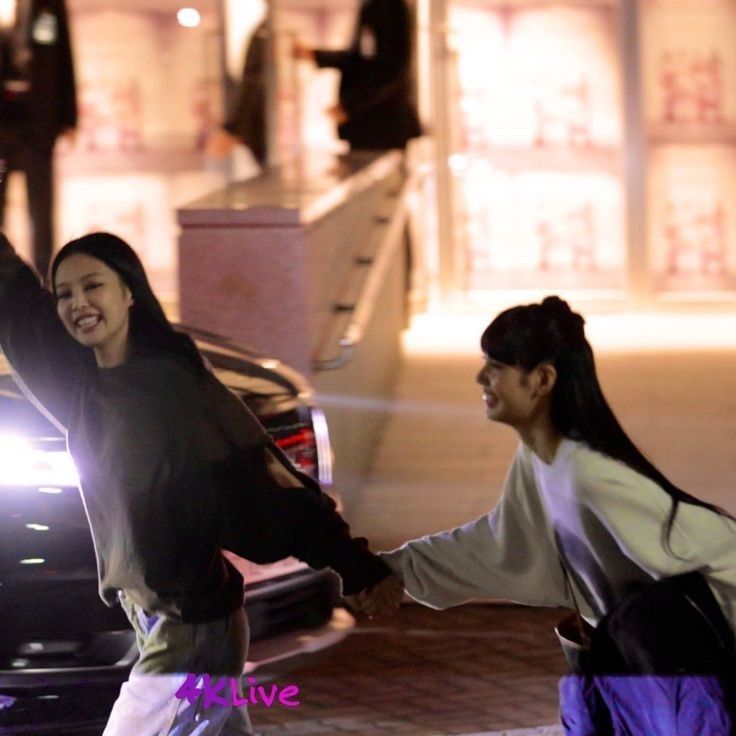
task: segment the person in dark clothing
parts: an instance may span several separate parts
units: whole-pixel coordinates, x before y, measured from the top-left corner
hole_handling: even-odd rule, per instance
[[[25,393],[64,432],[79,475],[80,486],[97,556],[100,596],[109,607],[119,600],[137,634],[140,656],[112,711],[104,736],[162,736],[181,732],[196,721],[198,734],[253,734],[245,706],[203,708],[175,697],[189,673],[241,678],[249,645],[241,576],[220,551],[224,549],[262,564],[292,555],[315,567],[332,566],[341,576],[347,598],[367,589],[380,596],[383,588],[392,593],[398,582],[385,564],[369,551],[366,539],[353,538],[333,502],[312,480],[293,468],[245,405],[210,372],[190,338],[173,330],[151,290],[140,261],[130,246],[112,234],[95,233],[67,243],[51,265],[51,294],[0,233],[0,344]]]
[[[412,69],[412,14],[405,0],[363,0],[350,48],[335,51],[311,49],[299,43],[295,44],[294,55],[297,59],[313,60],[320,68],[331,67],[340,70],[339,104],[330,111],[338,126],[338,136],[349,143],[351,150],[380,150],[403,149],[411,139],[422,134],[416,107]]]
[[[52,255],[54,237],[53,222],[54,200],[53,177],[53,154],[56,141],[62,134],[71,138],[77,123],[77,106],[73,62],[65,0],[16,0],[10,7],[14,12],[0,24],[0,161],[5,161],[8,171],[20,171],[25,174],[28,201],[33,234],[33,261],[37,269],[45,278]],[[4,221],[7,179],[0,181],[0,228]]]
[[[238,87],[236,103],[231,114],[221,128],[210,137],[207,143],[207,153],[216,157],[220,157],[230,154],[237,143],[241,143],[248,147],[257,163],[263,168],[266,164],[268,156],[267,145],[267,99],[266,70],[268,43],[268,28],[265,20],[254,31],[247,49],[241,81]]]

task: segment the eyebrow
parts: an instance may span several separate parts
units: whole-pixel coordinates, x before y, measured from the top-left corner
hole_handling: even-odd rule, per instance
[[[79,280],[82,281],[86,279],[94,276],[99,277],[105,275],[101,272],[91,272],[82,276]],[[56,289],[68,286],[67,282],[60,282],[56,284]]]

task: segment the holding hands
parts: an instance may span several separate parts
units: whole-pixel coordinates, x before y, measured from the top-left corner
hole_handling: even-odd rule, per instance
[[[205,144],[205,154],[213,158],[221,159],[230,155],[239,143],[239,139],[223,128],[218,128],[209,135]]]
[[[295,60],[313,61],[315,60],[315,54],[313,49],[298,40],[294,40],[292,48],[292,55]]]
[[[404,593],[404,585],[400,578],[393,573],[386,578],[372,587],[354,595],[346,596],[345,600],[354,611],[366,614],[369,618],[389,616],[395,613],[400,606]]]
[[[346,111],[341,105],[338,104],[333,106],[326,109],[326,113],[328,117],[332,118],[335,123],[339,125],[346,123],[348,121],[349,117]]]

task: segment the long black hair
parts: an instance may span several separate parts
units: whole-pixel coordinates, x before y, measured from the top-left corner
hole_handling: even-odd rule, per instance
[[[75,254],[84,254],[99,260],[115,271],[123,283],[130,289],[134,302],[130,309],[129,343],[131,354],[138,355],[167,353],[181,358],[199,374],[206,371],[202,357],[190,337],[174,330],[150,286],[143,265],[132,247],[119,237],[105,232],[95,232],[70,241],[56,255],[51,268],[51,286],[56,297],[55,277],[59,266],[65,259]]]
[[[592,348],[585,337],[583,316],[572,311],[567,303],[558,297],[549,295],[540,303],[517,306],[500,313],[485,330],[481,338],[481,348],[487,357],[528,372],[543,362],[553,365],[558,375],[551,394],[550,407],[551,419],[556,430],[567,438],[583,441],[591,448],[623,463],[658,484],[673,499],[664,534],[667,545],[679,504],[683,502],[699,506],[731,518],[725,511],[687,493],[668,480],[642,453],[624,431],[605,398],[598,380]]]

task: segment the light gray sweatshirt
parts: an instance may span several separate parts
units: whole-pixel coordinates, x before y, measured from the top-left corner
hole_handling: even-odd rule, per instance
[[[545,463],[521,442],[513,460],[500,502],[490,513],[462,527],[413,540],[382,557],[403,580],[408,594],[434,608],[445,608],[475,598],[499,598],[531,605],[575,607],[566,587],[558,551],[565,561],[582,615],[595,625],[631,583],[698,570],[705,576],[731,625],[736,631],[736,522],[704,508],[681,502],[670,536],[671,552],[666,548],[663,535],[672,500],[659,485],[625,465],[589,448],[585,443],[564,439],[551,465]]]

